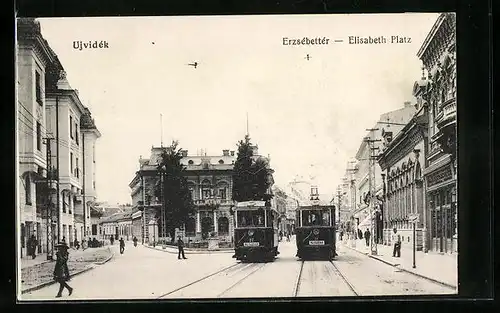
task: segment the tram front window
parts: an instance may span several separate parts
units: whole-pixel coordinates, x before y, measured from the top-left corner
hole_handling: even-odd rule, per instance
[[[237,227],[264,227],[265,225],[265,211],[249,210],[247,211],[237,211]]]
[[[302,211],[302,226],[330,226],[330,215],[329,211],[313,210],[309,211]]]

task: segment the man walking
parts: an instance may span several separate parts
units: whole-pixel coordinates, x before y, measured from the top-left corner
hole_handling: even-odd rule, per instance
[[[62,296],[62,291],[67,287],[70,296],[74,289],[68,285],[67,282],[70,278],[69,273],[69,269],[67,263],[69,256],[68,250],[68,246],[64,243],[60,243],[54,247],[58,249],[56,253],[57,258],[53,274],[54,276],[54,280],[60,284],[59,290],[56,296],[58,298]]]
[[[393,252],[393,257],[400,257],[401,255],[401,237],[398,233],[397,235],[397,229],[395,228],[393,229],[395,242]]]
[[[369,246],[369,242],[371,234],[369,230],[370,229],[366,229],[365,234],[364,232],[364,237],[366,242],[366,246]]]
[[[124,253],[125,245],[124,239],[121,237],[119,241],[120,243],[120,254],[123,254]]]
[[[178,236],[178,242],[177,240],[178,250],[178,259],[181,259],[181,253],[183,259],[187,259],[184,254],[184,243],[180,236]]]

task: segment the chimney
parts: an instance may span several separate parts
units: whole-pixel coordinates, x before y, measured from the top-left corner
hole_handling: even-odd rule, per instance
[[[188,150],[182,150],[180,151],[182,156],[183,157],[187,157],[188,155]]]
[[[231,156],[234,156],[235,155],[235,151],[230,151]]]
[[[411,101],[405,101],[404,103],[404,107],[407,108],[407,107],[411,107],[412,105]]]
[[[223,156],[229,156],[229,150],[223,150]]]

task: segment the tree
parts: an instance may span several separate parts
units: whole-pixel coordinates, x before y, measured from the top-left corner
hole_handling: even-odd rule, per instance
[[[194,205],[185,175],[185,168],[180,161],[182,158],[181,149],[178,149],[178,141],[173,141],[170,147],[166,147],[162,152],[158,166],[158,172],[163,174],[163,179],[158,181],[158,183],[155,187],[155,196],[161,199],[163,194],[162,201],[165,213],[166,232],[172,239],[175,234],[175,228],[187,223],[189,216],[194,213]],[[161,217],[161,211],[157,210],[156,218]]]
[[[238,152],[237,159],[235,162],[233,172],[233,185],[232,196],[233,200],[239,202],[243,201],[260,200],[266,201],[271,199],[272,195],[269,194],[269,187],[271,186],[269,165],[266,159],[262,158],[254,159],[252,146],[249,135],[246,135],[244,140],[241,140],[238,145]]]

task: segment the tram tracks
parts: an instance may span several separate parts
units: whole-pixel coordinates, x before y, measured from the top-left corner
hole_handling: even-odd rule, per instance
[[[336,276],[340,277],[344,285],[348,287],[349,291],[351,292],[353,296],[358,296],[360,295],[353,285],[334,263],[333,261],[324,261],[320,264],[327,264],[331,265],[330,269],[332,269]],[[301,261],[300,269],[299,269],[292,295],[294,297],[300,297],[301,291],[301,287],[305,280],[303,273],[304,271],[304,264],[308,261]],[[339,296],[336,294],[332,294],[332,296]]]
[[[213,297],[219,298],[230,292],[236,287],[268,264],[269,263],[236,263],[204,276],[191,282],[159,296],[158,299],[166,298],[177,293],[190,292],[190,289],[195,288],[210,289],[211,283],[214,285],[212,290],[216,290],[220,286],[224,284],[224,280],[229,276],[233,276],[236,277],[236,281],[231,283],[230,285],[221,292],[219,292]],[[216,280],[213,282],[209,282],[211,278]],[[220,282],[218,276],[220,276]],[[207,283],[209,285],[203,285]]]

